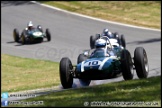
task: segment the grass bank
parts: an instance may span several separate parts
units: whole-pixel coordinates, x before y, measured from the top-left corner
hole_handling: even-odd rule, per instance
[[[41,96],[31,99],[21,100],[24,102],[39,102],[41,101],[42,103],[38,105],[30,105],[33,106],[37,106],[42,107],[40,106],[53,107],[76,107],[80,106],[82,107],[86,106],[97,105],[101,106],[102,103],[102,105],[113,106],[121,106],[121,102],[125,102],[125,106],[124,103],[122,106],[132,107],[134,106],[157,107],[161,106],[161,76],[157,76],[159,77],[153,77],[145,79],[138,79],[127,81],[115,82],[107,84],[99,85],[91,87],[88,87],[76,89],[69,89],[62,91],[49,94],[50,95]],[[104,104],[108,102],[111,104]],[[18,105],[21,106],[27,106],[25,105]],[[14,106],[12,105],[11,105],[9,106]],[[94,103],[96,102],[97,104]],[[119,102],[117,103],[114,102]]]
[[[39,88],[43,88],[48,87],[57,86],[60,84],[59,73],[59,63],[48,61],[42,60],[38,60],[26,58],[17,57],[4,54],[1,54],[1,75],[1,91],[4,92],[14,92],[18,91],[29,90]]]

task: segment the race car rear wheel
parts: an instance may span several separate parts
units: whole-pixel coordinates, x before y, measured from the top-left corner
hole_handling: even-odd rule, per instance
[[[49,29],[47,27],[46,32],[46,36],[48,41],[52,40],[51,39],[51,34]]]
[[[115,32],[114,34],[114,38],[118,39],[119,35],[118,32]]]
[[[137,75],[139,78],[147,78],[149,70],[148,60],[146,52],[144,48],[142,47],[137,47],[134,52],[134,63]]]
[[[125,80],[129,80],[133,79],[133,64],[130,52],[128,50],[124,49],[123,51],[122,49],[121,56],[121,68],[123,77]]]
[[[64,89],[71,88],[72,88],[73,81],[73,77],[71,73],[71,71],[73,67],[71,62],[69,58],[66,57],[61,59],[59,68],[60,76],[61,83]]]
[[[94,36],[90,36],[90,48],[93,49],[94,47],[95,37]]]
[[[89,86],[89,85],[91,81],[92,80],[83,79],[79,79],[79,81],[82,87],[83,86]],[[81,53],[78,57],[77,62],[77,64],[81,63],[81,62],[86,60],[88,58],[86,57],[82,54]]]
[[[18,42],[19,40],[19,31],[15,28],[13,31],[13,37],[15,42]]]
[[[93,36],[90,36],[90,47],[91,49],[95,48],[95,41],[101,36],[98,34],[94,35],[96,36],[91,35]]]
[[[120,46],[121,44],[125,49],[126,47],[126,43],[124,35],[121,35],[119,38],[120,42]]]

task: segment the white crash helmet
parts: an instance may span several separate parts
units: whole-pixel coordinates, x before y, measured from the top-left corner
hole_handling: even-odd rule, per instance
[[[97,39],[95,43],[95,47],[98,48],[105,48],[106,44],[106,40],[102,39]]]
[[[28,27],[32,27],[33,25],[32,21],[28,21],[30,22],[27,24]]]

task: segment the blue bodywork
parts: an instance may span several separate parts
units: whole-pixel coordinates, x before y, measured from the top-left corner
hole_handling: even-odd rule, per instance
[[[104,54],[106,53],[102,51],[98,51],[94,53],[88,58],[88,59],[78,64],[77,64],[76,68],[76,72],[78,75],[78,77],[82,78],[93,79],[97,80],[98,79],[105,79],[114,77],[117,74],[121,72],[116,70],[120,70],[120,64],[121,64],[119,59],[120,59],[115,53],[115,56],[111,56],[110,54],[108,55]]]

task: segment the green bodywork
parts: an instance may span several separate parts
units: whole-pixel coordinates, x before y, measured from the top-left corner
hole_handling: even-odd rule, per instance
[[[92,74],[93,77],[93,72],[96,73],[102,74],[105,75],[111,75],[118,70],[120,71],[121,67],[120,68],[121,63],[120,58],[121,50],[123,50],[119,48],[115,48],[112,53],[113,54],[115,55],[106,55],[102,52],[95,53],[89,57],[88,58],[88,59],[78,64],[77,64],[76,68],[76,72],[81,74],[84,73],[88,73],[88,72]]]
[[[27,31],[27,33],[30,38],[35,38],[33,39],[38,38],[44,38],[45,34],[46,33],[42,33],[40,30],[36,29],[34,29],[30,31]]]

